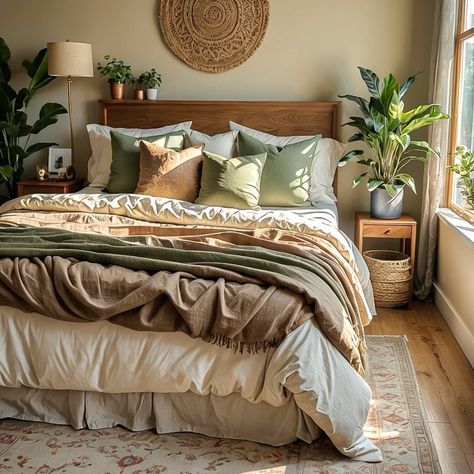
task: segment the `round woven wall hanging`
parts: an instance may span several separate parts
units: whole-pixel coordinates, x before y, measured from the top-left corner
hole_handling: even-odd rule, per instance
[[[214,72],[223,72],[238,66],[247,60],[261,44],[267,27],[269,16],[269,0],[161,0],[160,15],[160,23],[162,32],[166,42],[175,55],[190,66],[201,71]]]

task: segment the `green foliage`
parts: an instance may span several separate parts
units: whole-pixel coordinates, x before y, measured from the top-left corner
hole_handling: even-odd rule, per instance
[[[344,125],[355,127],[359,131],[349,138],[349,142],[363,141],[374,151],[374,157],[364,157],[363,150],[352,150],[341,158],[340,165],[356,157],[358,163],[367,166],[370,171],[360,175],[353,180],[353,187],[358,185],[366,178],[368,190],[372,191],[379,187],[384,187],[392,197],[397,193],[397,187],[406,185],[416,193],[415,181],[411,175],[402,171],[409,163],[415,160],[425,162],[428,155],[439,155],[424,141],[413,141],[409,135],[413,132],[448,116],[440,111],[440,107],[436,104],[422,105],[405,112],[402,98],[415,80],[416,76],[409,77],[405,83],[400,86],[394,76],[390,74],[382,80],[371,70],[359,67],[360,74],[366,85],[370,94],[369,99],[348,95],[339,96],[357,104],[362,113],[362,117],[354,116]]]
[[[466,202],[467,208],[474,211],[474,153],[463,146],[457,146],[454,155],[455,160],[455,164],[447,166],[450,170],[459,176],[458,185],[462,190],[461,192]]]
[[[144,72],[138,77],[137,82],[143,86],[149,88],[156,88],[161,86],[162,82],[161,74],[159,74],[153,67],[151,70]]]
[[[11,58],[11,52],[3,38],[0,38],[0,184],[5,184],[8,191],[9,198],[16,196],[16,186],[24,170],[23,161],[32,154],[56,143],[38,143],[28,146],[31,135],[37,135],[45,128],[57,122],[57,116],[68,112],[61,104],[53,103],[47,103],[42,106],[37,120],[32,124],[28,124],[27,107],[34,95],[43,87],[50,83],[55,78],[48,76],[47,68],[47,49],[42,49],[32,61],[26,60],[22,63],[30,79],[28,86],[16,91],[10,86],[11,72],[8,62]]]
[[[109,83],[113,84],[114,83],[132,84],[134,80],[132,71],[131,66],[125,64],[123,60],[118,59],[109,55],[103,56],[107,63],[103,64],[99,63],[97,69],[101,76],[106,77]]]

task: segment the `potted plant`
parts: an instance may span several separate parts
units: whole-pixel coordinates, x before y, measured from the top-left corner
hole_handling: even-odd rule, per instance
[[[161,75],[153,67],[151,70],[144,72],[139,76],[138,81],[142,86],[146,87],[146,98],[149,100],[156,100],[158,95],[158,87],[160,87],[162,83]]]
[[[97,69],[101,76],[106,77],[110,86],[111,99],[123,99],[124,95],[124,85],[133,83],[133,75],[131,67],[125,64],[123,60],[120,60],[109,55],[104,56],[106,63],[102,64],[99,61]]]
[[[364,150],[351,150],[340,159],[340,165],[356,157],[358,163],[368,167],[369,171],[361,174],[353,180],[353,188],[367,178],[367,187],[371,195],[371,215],[374,217],[394,219],[400,217],[402,211],[403,193],[405,185],[416,193],[414,178],[404,169],[412,161],[426,162],[429,155],[439,156],[438,152],[434,151],[426,141],[415,141],[410,137],[413,132],[448,116],[440,111],[439,105],[435,104],[421,105],[406,112],[402,98],[414,81],[416,76],[411,76],[401,87],[391,73],[382,80],[371,70],[359,67],[359,71],[370,93],[370,99],[349,95],[339,96],[357,103],[363,116],[350,117],[350,122],[343,125],[354,127],[359,131],[349,138],[349,142],[364,141],[373,152],[372,156],[364,156]]]
[[[474,211],[474,153],[463,146],[457,146],[453,155],[456,159],[454,164],[447,166],[450,170],[459,176],[458,185],[461,189],[461,193],[466,203],[467,208]]]
[[[47,55],[47,48],[40,50],[33,61],[25,60],[22,64],[31,80],[27,86],[15,91],[10,83],[11,75],[9,64],[11,53],[3,38],[0,38],[0,184],[6,184],[9,199],[17,196],[17,184],[24,170],[23,163],[26,158],[38,151],[57,144],[55,143],[39,143],[29,144],[30,139],[47,127],[57,122],[58,115],[67,113],[67,109],[59,103],[47,103],[42,106],[39,113],[39,118],[32,124],[28,124],[28,106],[35,93],[56,78],[48,76]]]

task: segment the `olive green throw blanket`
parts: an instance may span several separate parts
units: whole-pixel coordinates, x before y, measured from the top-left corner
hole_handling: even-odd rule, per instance
[[[169,226],[152,230],[154,235],[121,237],[73,232],[60,229],[24,227],[0,228],[0,303],[28,311],[34,311],[60,320],[87,322],[105,319],[136,330],[157,331],[182,331],[194,338],[199,338],[239,350],[257,350],[277,345],[284,336],[314,316],[321,329],[354,367],[361,372],[364,364],[363,331],[358,308],[360,303],[342,264],[314,237],[291,231],[270,229],[241,230],[210,228],[202,229],[185,226]]]

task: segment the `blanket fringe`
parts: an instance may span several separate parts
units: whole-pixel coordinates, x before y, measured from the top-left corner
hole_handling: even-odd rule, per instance
[[[267,340],[249,343],[244,341],[236,340],[224,335],[212,333],[211,335],[203,338],[203,341],[233,350],[234,354],[238,352],[241,354],[246,350],[248,354],[256,354],[260,351],[266,352],[270,348],[277,347],[282,341],[284,337],[277,337]]]

